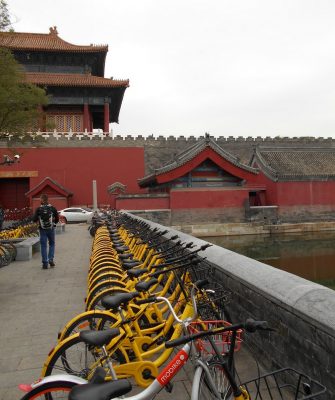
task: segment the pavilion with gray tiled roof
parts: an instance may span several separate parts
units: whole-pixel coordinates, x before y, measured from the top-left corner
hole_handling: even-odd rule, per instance
[[[239,159],[239,158],[226,151],[216,143],[214,139],[207,134],[206,134],[204,138],[200,140],[195,144],[189,147],[182,152],[175,156],[174,160],[168,164],[159,168],[155,169],[154,172],[138,180],[138,184],[142,187],[146,186],[150,183],[155,181],[155,178],[159,175],[163,174],[176,169],[184,165],[194,158],[203,151],[207,148],[209,148],[226,160],[232,164],[246,171],[250,172],[254,174],[258,174],[259,169],[243,163]]]

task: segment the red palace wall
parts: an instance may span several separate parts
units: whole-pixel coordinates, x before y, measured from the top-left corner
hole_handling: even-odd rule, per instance
[[[0,178],[6,177],[13,179],[20,177],[29,177],[29,191],[45,178],[49,177],[73,193],[71,204],[76,205],[91,205],[93,201],[92,186],[92,181],[97,180],[98,204],[110,204],[112,198],[107,192],[107,187],[115,182],[120,182],[127,186],[126,193],[146,193],[137,186],[137,178],[145,176],[144,163],[144,149],[140,147],[129,148],[110,148],[15,148],[15,153],[21,154],[20,163],[7,166],[0,166]],[[3,154],[8,154],[9,149],[0,149],[0,159]]]
[[[303,205],[308,206],[332,206],[335,210],[335,181],[299,181],[279,182],[275,182],[267,178],[264,174],[260,173],[259,176],[259,181],[262,181],[266,188],[266,201],[267,205],[276,205],[286,207]]]
[[[244,207],[244,202],[248,197],[249,191],[240,188],[228,189],[218,189],[206,188],[202,189],[198,188],[199,189],[185,189],[181,190],[175,189],[170,191],[170,205],[171,209],[203,208],[211,208],[234,207]]]
[[[335,181],[312,181],[308,182],[278,182],[276,186],[277,198],[278,204],[284,206],[309,205],[332,205],[335,209]]]
[[[119,209],[134,210],[153,210],[170,209],[170,201],[169,197],[158,197],[148,197],[118,198],[116,200],[116,209],[121,210]]]
[[[97,180],[98,200],[99,205],[109,204],[120,209],[142,210],[161,209],[181,210],[194,209],[215,209],[222,208],[243,210],[245,201],[249,198],[249,192],[258,187],[265,190],[266,205],[279,205],[279,212],[288,213],[295,208],[301,207],[301,211],[310,209],[310,213],[335,210],[335,181],[287,182],[273,182],[261,173],[257,175],[239,171],[239,175],[247,180],[249,187],[172,189],[170,193],[170,197],[153,195],[148,195],[147,191],[139,188],[137,180],[145,176],[144,153],[144,147],[122,147],[38,148],[30,148],[0,149],[0,160],[4,154],[21,154],[21,160],[19,164],[5,165],[0,166],[0,202],[5,200],[4,187],[9,188],[11,197],[15,191],[17,198],[24,198],[24,193],[38,185],[45,177],[49,177],[74,194],[70,205],[92,205],[93,200],[92,187],[92,181]],[[116,198],[107,193],[107,187],[116,182],[126,185],[126,194],[142,194],[142,196]],[[228,164],[221,167],[230,167],[231,173],[236,173],[235,168]],[[17,184],[17,189],[12,189],[11,184]]]

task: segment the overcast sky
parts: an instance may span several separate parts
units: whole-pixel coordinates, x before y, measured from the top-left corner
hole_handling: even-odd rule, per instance
[[[130,87],[126,90],[118,124],[111,124],[114,134],[170,135],[199,136],[207,132],[214,136],[264,136],[296,136],[335,137],[335,0],[83,0],[7,0],[15,32],[49,33],[49,26],[57,26],[60,38],[74,44],[108,44],[109,48],[104,76],[130,80]]]

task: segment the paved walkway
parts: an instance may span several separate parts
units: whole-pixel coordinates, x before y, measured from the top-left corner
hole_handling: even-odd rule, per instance
[[[30,383],[39,377],[43,363],[50,349],[56,344],[58,331],[62,328],[69,319],[84,309],[83,303],[85,296],[87,272],[89,264],[89,258],[91,251],[92,239],[88,232],[86,224],[66,225],[66,232],[56,235],[56,267],[52,269],[42,270],[41,265],[40,253],[35,253],[30,261],[24,261],[14,262],[0,270],[0,319],[1,323],[0,338],[0,400],[13,400],[22,398],[21,392],[17,388],[18,383]]]
[[[56,344],[58,332],[65,324],[71,318],[84,310],[84,299],[86,294],[87,274],[92,243],[86,224],[67,225],[65,232],[56,236],[56,265],[55,269],[41,270],[40,253],[35,253],[30,261],[13,262],[8,266],[0,269],[0,317],[1,324],[0,337],[0,400],[15,400],[22,398],[22,393],[16,388],[19,383],[30,383],[39,377],[43,363],[52,347]],[[156,398],[160,400],[187,400],[189,396],[190,385],[187,375],[192,378],[192,369],[178,375],[178,379],[174,381],[174,388],[172,394],[162,391]],[[249,370],[249,364],[244,364],[248,358],[243,356],[242,361],[245,370]]]

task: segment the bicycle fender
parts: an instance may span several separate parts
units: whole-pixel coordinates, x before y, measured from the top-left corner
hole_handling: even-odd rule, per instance
[[[82,378],[75,376],[67,374],[56,374],[58,375],[53,375],[41,378],[40,378],[29,385],[19,385],[19,389],[25,392],[29,392],[31,390],[35,388],[37,388],[47,383],[63,381],[70,382],[76,385],[80,385],[88,383],[88,381]]]

